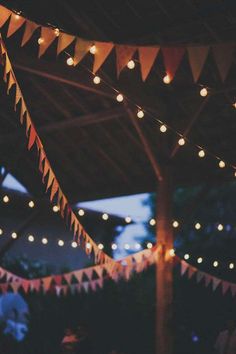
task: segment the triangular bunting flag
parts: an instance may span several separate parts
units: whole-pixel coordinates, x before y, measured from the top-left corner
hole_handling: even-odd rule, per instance
[[[114,46],[114,44],[113,43],[105,42],[95,42],[96,51],[95,52],[94,56],[93,73],[96,73],[102,65],[112,50]]]
[[[78,281],[80,283],[82,279],[83,274],[83,270],[79,270],[74,272],[73,273],[75,277]]]
[[[9,77],[7,90],[7,94],[9,94],[9,92],[12,86],[16,84],[16,83],[13,73],[12,75],[12,71],[10,71]]]
[[[54,30],[48,27],[41,27],[41,42],[39,46],[39,55],[38,53],[39,58],[44,54],[47,49],[57,37]]]
[[[183,261],[181,261],[181,275],[183,276],[189,267],[189,264],[187,262]]]
[[[206,273],[204,273],[200,271],[198,271],[196,276],[197,282],[198,283],[202,280],[205,274]]]
[[[22,98],[21,102],[21,106],[20,119],[20,123],[23,124],[26,111],[26,106],[24,101]]]
[[[91,282],[90,280],[90,286],[92,291],[96,291],[96,289],[97,285],[96,280],[92,280]]]
[[[188,277],[190,280],[193,276],[195,272],[196,274],[197,269],[191,266],[189,266],[188,271]]]
[[[68,285],[69,284],[70,286],[71,282],[71,281],[73,273],[67,273],[69,274],[64,274],[64,277]]]
[[[60,32],[58,39],[57,51],[57,55],[58,55],[74,41],[75,38],[76,37],[62,32]]]
[[[27,20],[26,21],[26,22],[24,34],[22,39],[21,46],[23,46],[29,41],[33,34],[36,29],[39,28],[39,25],[31,21]]]
[[[62,283],[62,276],[60,275],[55,275],[54,277],[53,275],[53,280],[54,280],[56,285],[61,285]]]
[[[52,201],[54,197],[58,190],[59,186],[58,187],[58,183],[55,177],[52,184],[52,186],[50,196],[50,201]]]
[[[96,266],[95,268],[95,272],[96,272],[99,278],[101,278],[103,274],[103,266]]]
[[[234,297],[236,294],[236,284],[232,284],[230,285],[232,296]]]
[[[37,293],[40,289],[41,284],[41,280],[39,279],[33,279],[35,280],[31,280],[30,283],[30,287],[31,291],[35,290]]]
[[[207,288],[209,284],[210,284],[213,277],[211,275],[207,274],[205,274],[205,285]]]
[[[60,286],[55,286],[56,295],[59,297],[61,294],[62,296],[62,287]]]
[[[29,289],[30,283],[29,281],[24,279],[21,284],[21,286],[23,289],[25,293],[26,294],[27,294]]]
[[[22,96],[21,91],[18,85],[16,85],[15,101],[15,103],[14,108],[16,112],[16,107],[20,100]]]
[[[140,63],[141,72],[142,80],[145,81],[148,76],[153,65],[160,49],[160,47],[139,47],[138,49],[139,53],[139,57]]]
[[[44,292],[47,292],[49,289],[51,285],[52,277],[50,276],[48,277],[42,278],[43,288]]]
[[[221,281],[219,278],[213,277],[212,280],[212,286],[214,292],[220,283]]]
[[[82,284],[82,286],[86,293],[89,291],[89,286],[90,282],[88,281],[85,282],[85,280]]]
[[[85,270],[84,271],[84,272],[90,281],[91,279],[92,281],[93,272],[93,268],[92,267]]]
[[[213,53],[215,61],[219,71],[220,76],[223,82],[224,82],[227,76],[229,70],[232,63],[235,46],[235,44],[229,43],[225,44],[221,44],[213,45],[212,48]]]
[[[191,68],[194,80],[194,82],[197,82],[201,73],[202,69],[207,58],[207,57],[209,50],[209,46],[193,46],[187,48],[190,66]]]
[[[8,19],[12,13],[11,11],[4,7],[0,5],[0,29],[3,26]]]
[[[185,52],[185,48],[181,47],[164,47],[161,49],[163,55],[166,72],[170,79],[170,81],[172,81],[179,66]]]
[[[49,169],[49,173],[47,185],[46,190],[47,192],[48,190],[52,184],[54,179],[54,175],[51,169]]]
[[[102,289],[103,287],[103,278],[100,278],[96,280],[98,286]]]
[[[28,149],[29,151],[32,147],[35,141],[36,137],[36,133],[35,129],[33,125],[31,125],[29,139],[28,145]]]
[[[226,281],[222,281],[222,292],[224,296],[228,290],[230,286],[230,283]]]
[[[7,34],[7,38],[14,34],[24,23],[26,20],[26,19],[16,14],[12,14],[11,17],[9,25]]]
[[[115,46],[116,52],[117,70],[117,75],[119,78],[120,73],[124,67],[128,64],[129,60],[132,59],[132,58],[134,54],[137,49],[137,47],[125,45],[117,45]]]
[[[84,57],[87,53],[91,47],[93,43],[94,42],[84,40],[80,38],[77,38],[75,46],[74,61],[74,65],[77,65]]]

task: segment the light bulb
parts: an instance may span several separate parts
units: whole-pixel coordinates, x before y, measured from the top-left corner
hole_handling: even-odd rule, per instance
[[[28,238],[29,243],[30,242],[34,242],[34,236],[33,235],[29,235]]]
[[[162,124],[160,127],[160,131],[163,133],[164,133],[168,130],[167,129],[166,125]]]
[[[218,231],[222,231],[224,228],[222,224],[219,224],[217,227]]]
[[[41,37],[39,38],[38,39],[38,44],[41,45],[44,41],[45,40]]]
[[[218,261],[214,261],[213,264],[214,267],[218,267],[219,264]]]
[[[137,117],[140,119],[142,119],[144,116],[144,112],[141,110],[140,109],[137,113]]]
[[[77,248],[77,242],[73,241],[71,244],[72,248]]]
[[[206,89],[205,87],[200,90],[200,94],[202,97],[206,97],[208,93],[207,87]]]
[[[3,198],[3,202],[6,203],[8,203],[10,199],[9,199],[8,195],[5,195]]]
[[[181,138],[178,140],[178,144],[181,146],[183,146],[185,143],[185,139],[183,138]]]
[[[124,246],[125,251],[126,250],[129,250],[130,248],[130,246],[127,242]]]
[[[118,94],[116,98],[116,99],[118,102],[122,102],[124,99],[123,95],[122,94]]]
[[[171,81],[170,76],[167,74],[166,74],[163,79],[163,81],[165,84],[169,84]]]
[[[108,220],[109,216],[107,213],[104,213],[102,216],[103,221],[104,220]]]
[[[225,162],[222,160],[219,161],[219,166],[220,168],[224,168],[225,166]]]
[[[96,49],[97,50],[95,45],[93,45],[91,46],[89,52],[90,50],[90,53],[94,55],[96,53]]]
[[[179,222],[177,221],[173,221],[173,223],[172,224],[174,228],[177,228],[179,226]]]
[[[127,67],[130,69],[134,69],[135,67],[135,62],[132,60],[131,60],[127,63]]]
[[[79,209],[78,212],[79,217],[80,216],[84,216],[85,213],[83,209]]]
[[[100,84],[101,80],[99,76],[95,76],[93,79],[94,84],[97,84],[95,85]]]
[[[16,232],[12,232],[11,236],[14,240],[15,239],[17,238],[17,233]]]
[[[135,245],[135,249],[138,250],[141,248],[141,244],[140,243],[136,243]]]
[[[200,257],[197,259],[197,263],[201,264],[203,262],[203,258],[201,257]]]
[[[60,239],[58,242],[58,244],[60,247],[64,246],[64,241]]]
[[[3,233],[3,230],[1,228],[0,230],[0,235],[4,234]]]
[[[232,106],[236,109],[236,102],[234,102]]]
[[[111,246],[112,250],[116,250],[117,248],[117,246],[114,242]]]
[[[152,226],[156,225],[156,221],[153,217],[151,220],[150,218],[149,224]]]
[[[52,209],[53,209],[53,212],[57,213],[59,211],[59,207],[56,205],[54,205]]]
[[[175,255],[175,250],[174,249],[170,249],[169,253],[171,257],[174,257]]]
[[[198,230],[201,228],[201,224],[200,223],[196,223],[195,225],[195,229]]]
[[[229,269],[234,269],[234,263],[230,263],[229,265]]]
[[[91,249],[91,245],[88,241],[86,244],[86,248],[89,249]]]
[[[44,239],[43,237],[41,242],[45,245],[48,244],[48,239],[44,237]]]
[[[126,224],[127,223],[131,223],[132,220],[130,216],[127,216],[125,219]]]
[[[28,203],[28,206],[31,208],[33,208],[35,204],[34,203],[32,200]]]
[[[153,247],[153,244],[150,242],[147,243],[147,248],[150,249]]]
[[[190,256],[189,254],[185,254],[184,257],[185,260],[187,260],[191,257]]]
[[[234,173],[234,177],[236,177],[236,170]]]
[[[205,157],[205,151],[201,149],[198,153],[198,156],[201,158]]]
[[[74,61],[72,57],[69,57],[66,62],[68,66],[70,66],[74,65]]]
[[[102,250],[104,249],[104,245],[101,243],[99,243],[98,246],[99,249]]]
[[[20,17],[19,14],[15,14],[15,16],[14,16],[17,21]]]
[[[58,37],[60,33],[60,32],[59,28],[55,28],[54,31],[55,35]]]

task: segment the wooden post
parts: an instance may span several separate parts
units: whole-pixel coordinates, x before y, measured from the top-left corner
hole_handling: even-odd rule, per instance
[[[158,251],[157,255],[158,259],[156,269],[156,354],[173,354],[173,296],[173,258],[169,252],[173,247],[172,209],[172,180],[171,171],[168,167],[162,169],[163,176],[163,180],[159,181],[157,195],[157,225],[156,238],[158,247]]]

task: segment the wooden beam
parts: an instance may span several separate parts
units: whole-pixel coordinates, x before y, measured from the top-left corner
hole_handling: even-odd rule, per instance
[[[150,146],[149,143],[141,129],[138,123],[136,118],[131,110],[127,105],[126,108],[128,114],[141,141],[145,152],[151,164],[158,181],[162,181],[163,178],[162,177],[161,169]]]

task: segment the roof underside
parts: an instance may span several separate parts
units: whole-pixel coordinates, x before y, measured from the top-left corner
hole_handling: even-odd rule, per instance
[[[91,56],[87,55],[81,64],[74,68],[66,66],[63,54],[56,60],[54,44],[42,59],[37,59],[37,41],[33,40],[25,48],[20,48],[22,29],[6,42],[17,77],[32,117],[44,144],[49,159],[61,185],[71,202],[138,193],[156,191],[156,176],[125,106],[116,102],[114,91],[103,85],[94,85],[87,67],[91,69]],[[82,37],[100,40],[111,40],[121,43],[153,43],[157,44],[176,43],[214,43],[233,40],[236,32],[236,19],[233,1],[228,3],[227,7],[220,1],[213,2],[207,1],[156,1],[125,1],[121,2],[105,1],[56,1],[33,3],[26,1],[0,1],[10,7],[22,11],[29,18],[44,24],[48,22]],[[212,94],[205,105],[203,98],[199,96],[199,86],[194,84],[188,62],[185,57],[171,85],[163,85],[164,68],[161,57],[157,60],[146,82],[141,81],[139,64],[132,70],[124,69],[117,81],[115,70],[115,57],[113,53],[102,67],[99,75],[142,107],[147,109],[179,131],[183,133],[195,116],[195,119],[188,135],[190,140],[220,156],[227,161],[234,163],[236,146],[235,132],[236,127],[235,112],[231,105],[236,96],[236,72],[234,63],[224,84],[220,80],[214,61],[209,56],[199,82],[211,88]],[[178,150],[174,158],[170,161],[169,156],[178,139],[174,133],[160,134],[158,125],[149,118],[138,122],[159,164],[171,163],[173,167],[173,176],[177,185],[186,185],[207,182],[219,183],[232,179],[232,171],[218,169],[216,160],[207,157],[203,161],[197,158],[197,150],[188,145]],[[12,97],[7,98],[1,93],[0,100],[0,109],[1,124],[0,143],[1,147],[0,162],[27,187],[30,192],[38,198],[43,195],[35,154],[27,152],[25,135],[13,110]],[[5,92],[2,82],[0,88],[1,92]],[[133,105],[131,109],[136,114]]]

